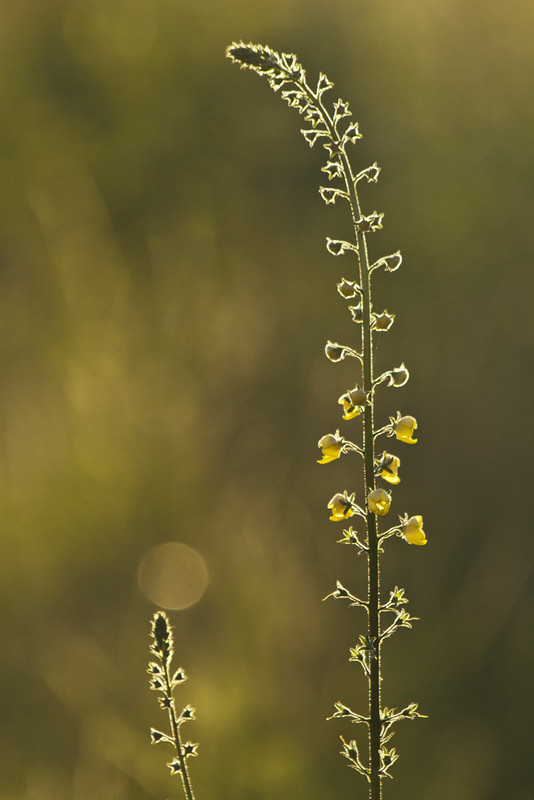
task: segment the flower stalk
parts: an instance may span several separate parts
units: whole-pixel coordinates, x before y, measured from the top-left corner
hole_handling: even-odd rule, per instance
[[[395,536],[412,545],[426,545],[422,516],[400,516],[398,524],[381,531],[379,521],[390,513],[392,503],[391,488],[400,482],[400,457],[384,450],[379,456],[375,450],[377,439],[382,436],[395,437],[400,443],[415,444],[417,423],[414,417],[399,412],[381,427],[375,427],[375,392],[380,388],[401,388],[409,380],[409,373],[404,363],[375,376],[373,360],[374,336],[390,330],[394,320],[394,314],[374,311],[372,296],[372,275],[378,269],[393,273],[401,265],[402,257],[399,251],[371,261],[369,257],[369,237],[382,227],[383,213],[363,213],[358,189],[360,182],[376,182],[380,171],[376,163],[358,172],[353,171],[348,149],[361,138],[357,122],[352,122],[348,103],[340,99],[327,106],[322,98],[334,86],[322,72],[315,87],[308,82],[305,72],[293,54],[280,54],[265,46],[238,42],[227,47],[227,56],[242,68],[248,68],[266,77],[272,89],[300,113],[306,124],[301,132],[311,148],[319,141],[328,154],[323,170],[330,182],[341,181],[341,185],[320,186],[319,193],[328,206],[339,200],[348,202],[352,221],[352,241],[327,238],[326,248],[335,257],[347,255],[354,261],[354,275],[337,282],[337,291],[344,300],[352,303],[348,308],[352,321],[361,328],[355,347],[328,341],[325,348],[326,358],[335,363],[351,356],[357,363],[357,383],[337,400],[342,407],[342,419],[357,430],[361,443],[346,439],[339,429],[322,437],[318,443],[322,456],[318,461],[323,466],[351,453],[363,459],[363,486],[356,490],[336,493],[329,502],[330,520],[337,523],[354,517],[360,529],[346,528],[339,542],[356,546],[356,552],[367,556],[368,589],[366,599],[359,599],[338,582],[331,598],[349,600],[352,607],[362,608],[367,615],[367,629],[356,646],[350,649],[350,660],[359,663],[368,682],[368,708],[365,714],[356,713],[343,703],[336,702],[333,718],[347,718],[368,728],[368,759],[362,758],[356,740],[342,741],[342,753],[351,767],[367,779],[370,800],[381,800],[383,779],[391,776],[389,770],[398,757],[395,749],[386,746],[393,734],[392,727],[399,720],[421,717],[414,702],[399,712],[382,706],[381,689],[382,642],[402,627],[410,627],[413,619],[402,606],[407,602],[403,590],[395,586],[386,602],[381,599],[380,560],[385,541]],[[393,615],[383,624],[383,614]]]
[[[149,663],[148,671],[150,677],[149,688],[161,694],[158,700],[160,707],[168,712],[170,732],[164,733],[151,727],[151,740],[153,744],[162,743],[172,745],[175,755],[171,762],[167,764],[172,774],[179,774],[186,800],[195,800],[187,764],[189,758],[197,755],[198,744],[182,741],[180,730],[184,723],[195,718],[195,709],[188,705],[177,715],[173,693],[175,687],[188,679],[183,669],[172,670],[172,659],[174,654],[172,630],[165,612],[158,611],[153,617],[151,629],[151,642],[150,650],[157,660]]]

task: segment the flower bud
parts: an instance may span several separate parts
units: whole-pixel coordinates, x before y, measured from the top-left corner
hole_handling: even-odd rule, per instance
[[[173,633],[167,616],[163,611],[159,611],[154,614],[151,629],[151,635],[153,642],[151,646],[151,651],[163,661],[169,662],[173,655]]]
[[[368,510],[377,515],[384,515],[388,513],[391,503],[391,497],[383,488],[377,488],[368,495]]]
[[[349,420],[361,414],[367,401],[367,395],[358,385],[355,388],[347,392],[338,399],[338,403],[343,406],[343,420]]]
[[[407,415],[408,416],[399,417],[394,423],[394,432],[397,439],[406,443],[416,443],[418,440],[413,438],[414,431],[417,427],[417,423],[414,417]]]
[[[335,434],[327,434],[320,439],[317,446],[322,449],[323,457],[316,463],[324,464],[328,463],[339,458],[341,454],[344,439],[340,435],[339,429]]]
[[[423,530],[423,521],[422,516],[418,515],[408,518],[406,517],[402,522],[401,533],[402,537],[409,543],[413,545],[425,545],[427,542],[426,536]]]

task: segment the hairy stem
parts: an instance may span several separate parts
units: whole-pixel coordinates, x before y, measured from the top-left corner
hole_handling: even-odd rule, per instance
[[[180,768],[179,770],[185,795],[187,800],[195,800],[187,767],[187,760],[184,754],[180,734],[179,725],[177,719],[173,701],[168,708],[168,712],[174,745]],[[172,686],[170,677],[168,664],[164,662],[164,678],[168,697],[172,697]]]
[[[369,695],[369,749],[370,771],[370,800],[381,800],[380,755],[380,707],[381,703],[380,690],[381,678],[379,600],[380,583],[379,556],[376,515],[368,511],[366,516],[368,536],[368,631],[369,642],[374,646],[370,662]],[[364,410],[363,431],[364,466],[364,479],[366,496],[375,489],[373,426],[374,408],[372,350],[372,334],[370,320],[371,303],[368,258],[365,234],[360,234],[360,277],[363,295],[363,357],[364,391],[368,392],[369,401]]]
[[[353,222],[363,306],[362,347],[363,390],[367,393],[368,399],[363,416],[363,445],[365,497],[375,489],[374,458],[374,384],[371,317],[372,304],[371,299],[370,268],[366,236],[359,228],[358,223],[362,216],[355,178],[348,158],[343,147],[340,152],[345,184],[350,204]],[[373,647],[369,673],[369,800],[381,800],[380,747],[381,721],[380,716],[381,701],[380,624],[379,604],[380,582],[379,546],[376,515],[368,511],[366,515],[368,538],[368,639]],[[321,110],[327,127],[333,138],[339,140],[335,125],[320,99],[317,104]],[[303,91],[310,92],[304,84],[299,84]]]
[[[369,708],[370,800],[381,800],[380,756],[380,709],[381,703],[380,690],[381,674],[380,651],[380,627],[379,610],[380,570],[376,515],[367,511],[368,551],[368,635],[374,649],[373,656],[370,660],[369,699]],[[364,410],[363,441],[364,457],[364,476],[366,497],[375,487],[374,464],[374,404],[373,381],[371,314],[371,293],[369,275],[369,262],[365,234],[360,235],[360,277],[363,295],[363,355],[364,391],[368,392],[369,401]]]
[[[381,723],[380,716],[381,698],[380,625],[379,605],[380,581],[379,547],[376,515],[368,511],[366,515],[368,538],[368,639],[373,648],[370,660],[369,689],[369,761],[370,775],[369,796],[370,800],[381,800],[380,751],[380,741]],[[354,225],[355,239],[358,246],[359,275],[363,304],[362,343],[363,367],[363,388],[368,396],[368,402],[364,408],[363,429],[364,473],[365,497],[375,489],[374,458],[374,405],[371,312],[372,307],[369,262],[366,235],[359,230],[357,222],[361,217],[361,209],[354,178],[348,158],[343,154],[346,187],[349,195]]]

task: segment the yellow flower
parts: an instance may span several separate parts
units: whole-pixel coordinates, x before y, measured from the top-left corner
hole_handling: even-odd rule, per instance
[[[338,493],[333,496],[327,506],[332,512],[329,520],[336,521],[342,521],[354,514],[354,511],[351,500],[346,493]]]
[[[328,463],[340,457],[344,440],[340,435],[339,429],[335,434],[327,434],[320,439],[317,446],[322,449],[323,457],[316,463],[324,464]]]
[[[342,418],[345,420],[349,420],[361,414],[367,400],[367,396],[365,392],[357,386],[355,388],[347,392],[338,399],[338,403],[343,406],[344,413]]]
[[[402,537],[409,543],[415,545],[426,545],[427,541],[423,528],[423,521],[422,516],[419,515],[408,518],[406,517],[402,524],[401,533]]]
[[[418,440],[413,438],[413,433],[417,427],[417,423],[415,418],[411,416],[404,416],[398,418],[395,422],[394,432],[397,439],[407,443],[416,443]]]
[[[400,466],[400,459],[397,457],[384,451],[377,466],[377,472],[382,478],[391,484],[395,485],[400,482],[400,478],[398,474],[398,470]]]
[[[377,488],[368,495],[368,507],[371,512],[378,515],[384,515],[388,513],[391,503],[391,497],[383,488]]]

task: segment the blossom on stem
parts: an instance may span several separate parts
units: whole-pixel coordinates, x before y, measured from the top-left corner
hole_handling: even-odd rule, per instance
[[[337,285],[337,290],[340,295],[346,299],[350,299],[355,297],[360,294],[360,290],[358,284],[354,281],[349,281],[343,277],[341,281]]]
[[[337,198],[341,197],[348,200],[349,198],[347,193],[339,189],[328,187],[319,187],[319,192],[321,196],[326,204],[334,204]]]
[[[383,267],[385,271],[392,272],[398,269],[402,262],[402,257],[400,251],[396,251],[395,253],[386,256],[380,259],[371,266],[371,270]]]
[[[355,250],[356,246],[349,242],[342,240],[334,240],[327,236],[327,249],[329,253],[335,256],[343,255],[347,250]]]
[[[353,389],[348,391],[338,399],[338,403],[343,406],[343,420],[349,420],[361,414],[367,401],[367,394],[357,385]]]
[[[390,328],[393,323],[394,319],[394,315],[384,311],[379,315],[375,314],[372,321],[374,330],[379,331],[386,331]]]
[[[353,322],[362,323],[364,318],[363,315],[363,304],[361,303],[356,306],[349,306],[349,310],[351,314],[352,320]]]
[[[376,182],[380,172],[380,168],[375,161],[371,166],[363,170],[356,176],[355,183],[364,178],[369,182]]]
[[[344,441],[338,429],[335,434],[327,434],[320,439],[318,443],[318,447],[321,448],[323,456],[317,463],[324,464],[328,463],[340,457]]]
[[[335,362],[345,359],[346,348],[330,341],[328,341],[325,347],[325,353],[328,359]]]
[[[388,513],[391,503],[391,497],[383,488],[378,488],[371,492],[367,497],[369,511],[377,515],[384,515]]]
[[[396,251],[396,252],[392,254],[387,256],[383,259],[384,265],[384,270],[391,272],[395,271],[399,267],[402,262],[402,257],[400,251]]]
[[[388,375],[389,383],[387,385],[395,387],[400,387],[406,384],[409,378],[409,373],[404,363],[403,362],[400,366],[392,370]]]
[[[395,485],[400,482],[400,478],[398,474],[398,470],[400,466],[400,460],[398,457],[384,451],[376,468],[376,473],[389,483]]]
[[[339,99],[334,103],[335,119],[336,122],[344,117],[351,116],[351,112],[349,110],[349,104],[345,101]]]
[[[347,127],[343,135],[342,139],[343,143],[348,142],[355,144],[358,139],[362,138],[362,135],[359,131],[357,122],[351,122]]]
[[[347,346],[343,346],[333,342],[328,341],[325,347],[325,354],[330,361],[338,362],[348,357],[353,357],[358,358],[361,362],[362,357],[360,353]]]
[[[394,434],[397,439],[406,443],[416,443],[417,439],[412,437],[417,426],[417,420],[412,416],[408,415],[400,417],[399,412],[397,419],[392,419]]]
[[[321,171],[327,173],[330,180],[332,180],[338,177],[342,177],[343,173],[341,164],[336,159],[331,161],[327,161],[326,165],[321,168]]]
[[[374,231],[382,228],[382,223],[384,215],[385,214],[374,211],[373,213],[367,216],[363,216],[358,219],[355,224],[361,232],[365,233],[370,231]]]
[[[331,511],[330,521],[342,521],[351,516],[355,513],[355,509],[353,505],[353,501],[354,495],[348,496],[346,491],[343,493],[338,493],[333,496],[327,506]]]
[[[404,540],[410,544],[415,545],[426,545],[427,539],[423,529],[423,521],[422,516],[418,515],[408,518],[406,514],[405,519],[401,519],[401,535]]]

